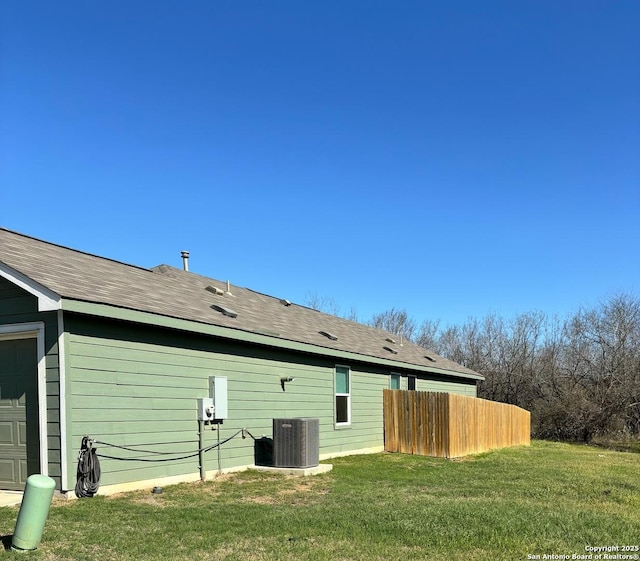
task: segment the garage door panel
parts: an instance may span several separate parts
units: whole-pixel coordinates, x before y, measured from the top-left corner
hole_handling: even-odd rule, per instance
[[[20,421],[17,423],[18,429],[18,437],[17,442],[19,446],[27,447],[27,425],[25,421]]]
[[[0,484],[4,486],[11,485],[16,481],[16,466],[17,462],[15,460],[5,459],[0,459]]]
[[[0,409],[11,409],[15,407],[15,403],[11,396],[13,395],[13,391],[12,384],[7,383],[7,381],[0,381]]]
[[[28,475],[29,477],[28,468],[28,463],[26,459],[22,460],[22,458],[19,462],[19,466],[18,483],[20,487],[23,487],[26,482]]]
[[[11,421],[0,421],[0,445],[8,445],[13,446],[15,441],[14,430],[14,423]]]

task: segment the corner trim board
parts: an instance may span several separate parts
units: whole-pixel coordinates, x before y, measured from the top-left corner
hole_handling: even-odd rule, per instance
[[[67,405],[66,394],[67,390],[66,375],[66,356],[64,322],[63,314],[62,310],[58,310],[57,315],[58,338],[57,336],[58,348],[59,386],[60,428],[61,480],[61,490],[65,491],[69,489],[68,478],[68,459],[67,454],[68,450],[67,433]]]

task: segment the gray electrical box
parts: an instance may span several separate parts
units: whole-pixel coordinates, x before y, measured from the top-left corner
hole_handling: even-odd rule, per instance
[[[214,406],[212,398],[197,398],[197,415],[199,421],[210,421],[214,419]]]
[[[223,420],[228,418],[227,389],[227,377],[217,376],[211,376],[209,379],[209,386],[210,396],[213,400],[214,414],[214,420]]]

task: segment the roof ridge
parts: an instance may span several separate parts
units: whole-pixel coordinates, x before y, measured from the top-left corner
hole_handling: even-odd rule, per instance
[[[0,230],[41,243],[76,253],[122,265],[132,268],[148,272],[153,273],[151,269],[128,263],[115,259],[98,255],[59,244],[45,240],[19,232],[0,226]]]
[[[163,275],[164,274],[175,274],[183,276],[189,276],[189,278],[197,277],[208,282],[214,281],[212,282],[220,283],[226,286],[227,281],[211,277],[192,271],[186,271],[182,268],[164,263],[151,267],[149,270],[154,273]],[[244,288],[237,285],[230,283],[234,288]]]
[[[292,305],[300,307],[306,307],[301,305],[282,297],[280,297],[270,294],[257,290],[247,287],[244,289],[260,296],[263,296],[275,300],[279,302],[288,302],[287,306],[288,305]]]

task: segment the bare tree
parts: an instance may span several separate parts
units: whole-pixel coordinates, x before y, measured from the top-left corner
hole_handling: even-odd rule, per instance
[[[463,324],[438,330],[428,323],[418,339],[440,354],[483,374],[486,380],[479,385],[479,397],[515,404],[531,410],[534,434],[542,437],[588,441],[600,435],[640,435],[640,300],[635,296],[624,294],[612,297],[594,308],[581,310],[563,320],[537,312],[523,313],[508,321],[492,313],[481,320],[472,318]]]
[[[640,428],[640,301],[632,296],[622,294],[614,296],[593,309],[580,310],[569,319],[565,328],[566,345],[561,364],[562,386],[566,394],[560,398],[567,404],[567,409],[582,419],[579,438],[586,441],[603,434],[628,432],[637,434]],[[582,396],[580,411],[577,410],[575,395]]]
[[[305,305],[313,309],[332,315],[356,322],[358,321],[358,315],[355,307],[352,305],[347,313],[343,314],[339,305],[333,297],[327,296],[320,296],[317,292],[313,291],[314,292],[308,292],[305,297]]]
[[[464,346],[462,336],[462,328],[455,326],[449,326],[438,335],[436,352],[445,357],[466,367],[471,368],[470,363],[470,354]]]
[[[358,322],[358,316],[357,309],[353,306],[351,306],[348,313],[342,316],[345,319],[350,320],[348,321]]]
[[[416,330],[416,321],[408,315],[405,309],[399,310],[394,307],[382,313],[374,315],[368,324],[374,327],[385,330],[391,333],[408,340],[413,340]]]
[[[332,315],[339,316],[340,311],[340,307],[335,299],[335,298],[325,295],[321,296],[317,292],[313,291],[307,293],[305,296],[305,305],[313,309],[324,312]]]
[[[439,354],[438,345],[439,347],[438,336],[440,320],[435,321],[427,319],[428,320],[424,320],[416,336],[415,342],[426,349],[432,350]]]

